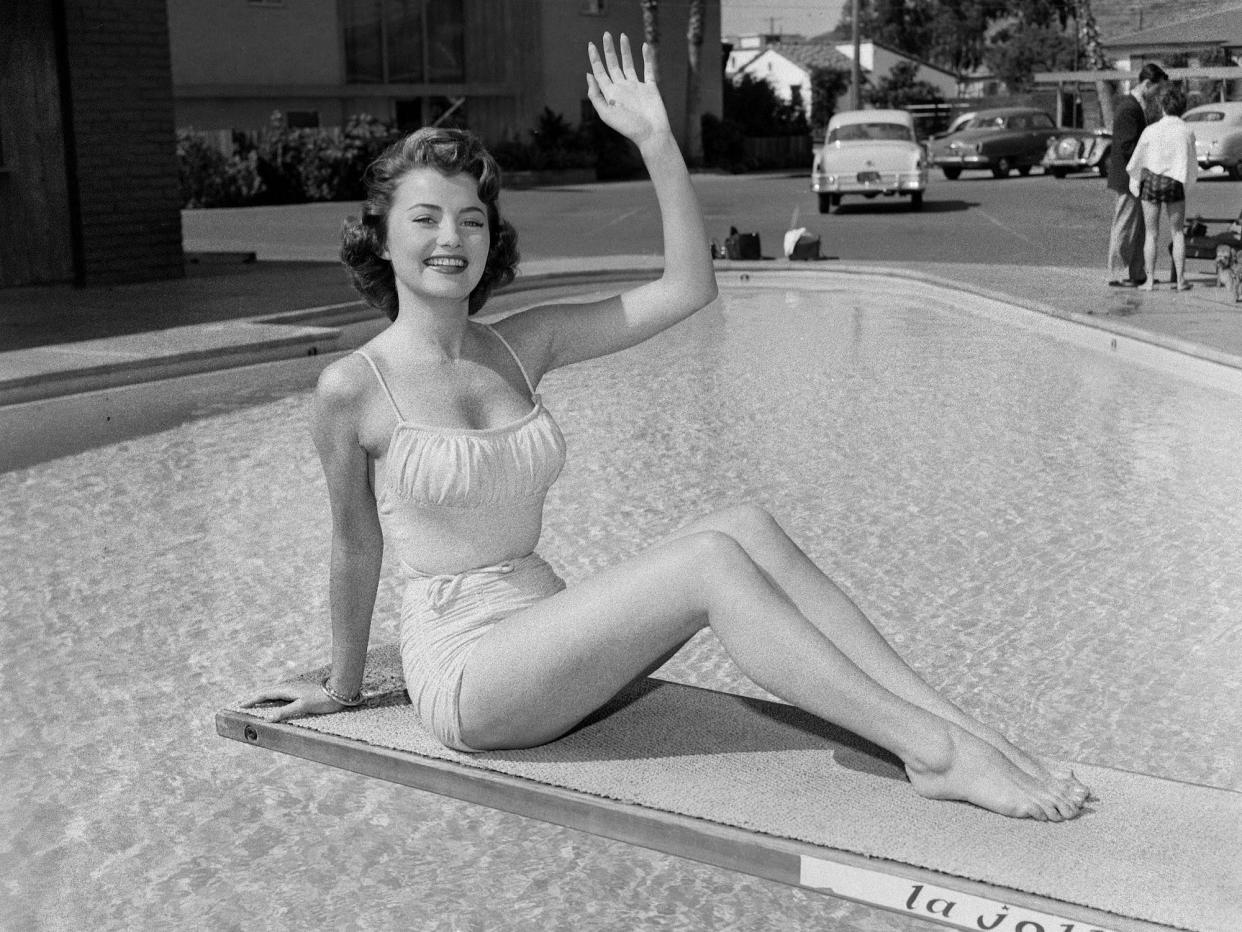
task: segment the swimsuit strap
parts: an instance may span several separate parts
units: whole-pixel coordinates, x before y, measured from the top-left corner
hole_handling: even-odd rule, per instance
[[[502,336],[490,325],[484,324],[479,324],[494,335],[506,348],[518,367],[527,386],[533,402],[537,398],[537,394],[524,366],[517,354],[507,340]]]
[[[355,351],[357,355],[361,356],[370,366],[385,394],[398,420],[403,422],[404,418],[401,413],[391,392],[381,372],[376,363],[365,351],[359,349]]]

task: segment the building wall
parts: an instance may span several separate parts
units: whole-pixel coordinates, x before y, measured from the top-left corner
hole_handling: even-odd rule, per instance
[[[532,126],[545,105],[578,124],[586,98],[587,43],[592,40],[598,45],[606,29],[616,37],[623,31],[629,36],[637,61],[644,35],[641,5],[635,0],[609,0],[596,4],[584,4],[582,0],[543,0],[542,69],[543,101],[527,114],[527,127]],[[676,137],[684,143],[688,57],[686,36],[689,16],[689,0],[662,0],[659,6],[659,31],[658,62],[661,93]],[[721,114],[721,85],[720,0],[709,0],[706,4],[703,45],[700,52],[701,84],[701,112]],[[586,15],[581,10],[591,6],[601,7],[603,15]]]
[[[73,140],[70,172],[76,179],[82,249],[77,279],[86,284],[144,280],[184,275],[168,35],[165,0],[65,0],[65,43]]]
[[[792,86],[799,86],[806,115],[809,121],[812,111],[812,98],[809,73],[800,66],[776,52],[769,49],[743,67],[742,72],[768,81],[780,98],[786,102],[790,102],[792,98]],[[848,108],[848,93],[838,100],[837,111]]]
[[[5,28],[0,31],[5,72],[0,82],[6,170],[0,176],[0,278],[3,285],[72,280],[86,286],[184,275],[165,0],[4,0]]]
[[[4,28],[0,30],[0,286],[70,280],[74,271],[69,187],[65,157],[65,138],[61,112],[55,33],[52,6],[42,0],[4,0]]]
[[[169,37],[174,85],[336,85],[344,80],[343,50],[337,23],[337,0],[286,0],[281,6],[252,4],[244,0],[167,0]]]

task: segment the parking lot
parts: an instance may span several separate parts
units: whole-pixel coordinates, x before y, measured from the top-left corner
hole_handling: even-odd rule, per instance
[[[1100,176],[1081,172],[1060,180],[1039,173],[996,180],[986,171],[965,172],[959,180],[948,181],[934,168],[922,211],[910,211],[907,199],[846,197],[837,212],[819,215],[816,196],[810,191],[808,174],[724,175],[703,174],[695,177],[711,236],[723,240],[732,225],[745,232],[760,232],[764,255],[780,256],[782,234],[792,226],[804,226],[823,237],[823,253],[847,260],[883,260],[897,262],[962,262],[1049,266],[1103,267],[1113,198]],[[502,203],[519,231],[524,256],[531,258],[657,252],[659,229],[646,183],[627,182],[574,188],[505,192]],[[1206,176],[1191,190],[1188,214],[1225,222],[1242,211],[1242,182]]]

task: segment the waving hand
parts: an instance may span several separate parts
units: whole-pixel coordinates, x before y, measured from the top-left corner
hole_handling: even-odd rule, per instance
[[[587,77],[589,98],[603,122],[641,147],[644,142],[670,130],[669,120],[655,81],[656,68],[653,50],[645,42],[642,49],[644,74],[640,77],[633,58],[628,37],[623,33],[620,37],[620,56],[619,60],[610,33],[603,34],[603,60],[593,42],[588,45],[588,54],[592,71]]]

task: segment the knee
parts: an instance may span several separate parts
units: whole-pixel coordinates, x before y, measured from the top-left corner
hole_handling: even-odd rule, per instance
[[[704,605],[712,602],[714,597],[740,583],[744,583],[759,571],[744,545],[730,534],[720,530],[709,529],[694,532],[679,540],[678,545],[682,548],[683,567],[688,577],[698,582]]]
[[[715,525],[736,540],[744,542],[750,542],[766,540],[776,534],[782,534],[783,530],[774,516],[764,507],[756,503],[748,502],[724,509],[716,515]]]

